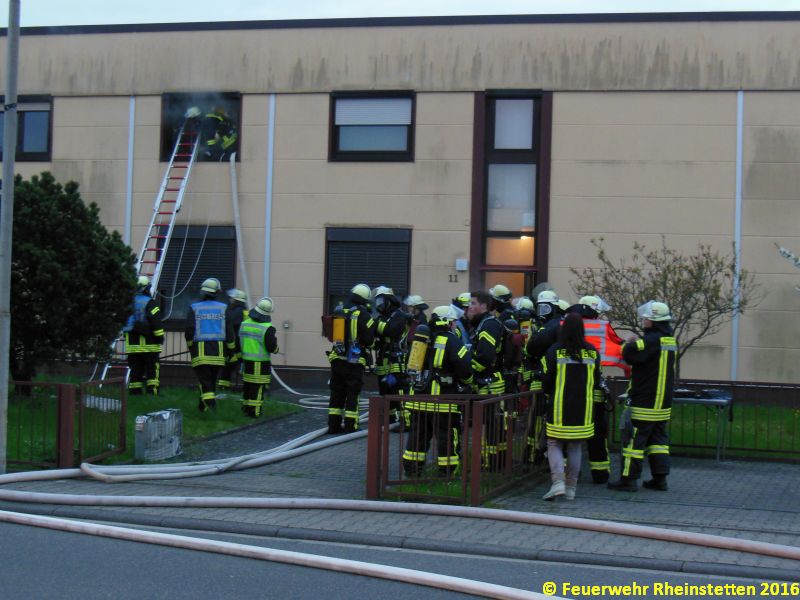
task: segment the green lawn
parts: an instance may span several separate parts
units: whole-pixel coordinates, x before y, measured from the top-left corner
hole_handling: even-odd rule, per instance
[[[241,411],[240,395],[230,394],[217,400],[217,411],[201,413],[198,409],[198,393],[195,388],[177,387],[163,387],[159,396],[128,396],[126,426],[127,447],[124,453],[113,456],[102,462],[109,464],[133,460],[134,454],[136,416],[169,408],[181,409],[182,413],[182,444],[186,444],[220,433],[303,410],[300,406],[279,400],[267,399],[260,419],[247,418]],[[37,386],[29,397],[11,391],[9,399],[8,422],[8,459],[11,464],[15,459],[32,463],[55,461],[57,433],[57,404],[54,388]],[[86,433],[86,448],[89,454],[97,454],[114,447],[117,436],[117,413],[84,408],[84,425]],[[99,396],[118,396],[111,388],[95,392]],[[76,450],[77,446],[78,415],[76,410]]]

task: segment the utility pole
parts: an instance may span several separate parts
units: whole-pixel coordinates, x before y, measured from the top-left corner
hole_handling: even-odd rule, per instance
[[[3,166],[2,175],[2,203],[0,207],[0,473],[5,473],[7,461],[8,391],[10,352],[10,284],[13,220],[15,154],[17,138],[17,86],[20,18],[20,0],[9,0],[9,14],[7,34],[6,65],[6,77],[4,111]]]

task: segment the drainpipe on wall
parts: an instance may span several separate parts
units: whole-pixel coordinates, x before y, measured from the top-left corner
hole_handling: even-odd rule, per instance
[[[268,137],[267,144],[266,187],[265,210],[265,238],[264,261],[264,274],[263,291],[265,296],[269,295],[270,282],[271,218],[273,195],[274,140],[275,130],[275,94],[269,94],[269,110],[267,133]]]
[[[740,299],[741,249],[742,227],[742,179],[743,157],[743,121],[744,99],[743,90],[738,90],[737,96],[736,152],[735,211],[734,248],[735,269],[734,280],[734,303],[737,307]],[[740,314],[735,312],[732,323],[731,358],[731,366],[730,377],[731,381],[736,381],[738,377],[739,330],[740,322]]]
[[[132,212],[133,177],[134,157],[135,121],[135,96],[131,96],[129,102],[129,130],[126,189],[125,219],[124,223],[123,240],[125,244],[131,246]]]

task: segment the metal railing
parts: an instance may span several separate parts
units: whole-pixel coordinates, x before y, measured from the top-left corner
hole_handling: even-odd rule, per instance
[[[478,505],[510,488],[535,471],[532,458],[535,449],[528,443],[536,425],[535,417],[541,413],[540,392],[533,391],[500,396],[456,395],[379,396],[370,398],[367,467],[367,498],[391,498]],[[430,411],[406,410],[406,419],[400,422],[395,434],[389,432],[392,403],[411,402],[427,403]],[[447,404],[458,409],[454,412],[446,411]]]
[[[669,429],[671,452],[676,454],[708,456],[714,453],[730,458],[800,461],[800,384],[741,383],[712,381],[681,381],[679,387],[692,393],[678,392],[684,396],[674,399]],[[708,396],[726,397],[732,400],[724,406],[714,402],[712,397],[708,402],[702,402],[703,390],[712,392]],[[622,392],[627,382],[618,379],[611,385],[615,395]],[[613,426],[610,441],[616,446],[619,442],[619,430]],[[617,419],[620,411],[615,411]]]
[[[126,451],[125,420],[126,416],[127,390],[124,378],[79,384],[40,382],[11,382],[11,392],[9,397],[7,463],[12,466],[31,468],[70,468],[81,462],[92,462]]]

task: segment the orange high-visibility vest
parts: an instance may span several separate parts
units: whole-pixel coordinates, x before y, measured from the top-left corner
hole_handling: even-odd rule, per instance
[[[597,319],[583,319],[586,340],[596,348],[601,355],[601,365],[607,366],[617,367],[625,371],[626,376],[630,376],[630,366],[625,363],[622,357],[622,347],[624,340],[618,336],[611,326],[610,322]]]

